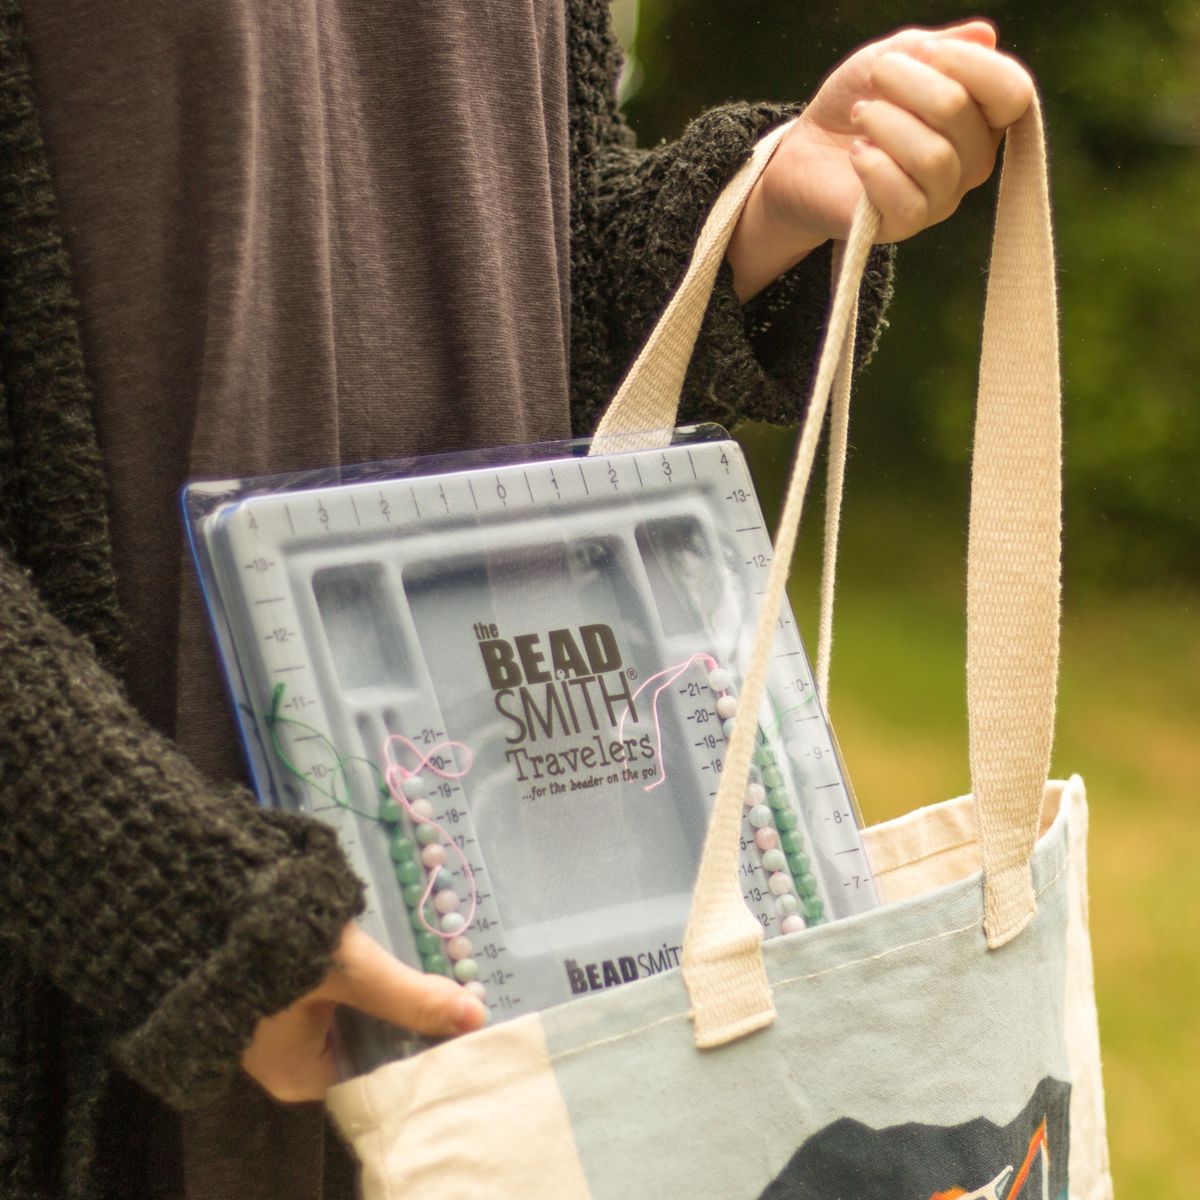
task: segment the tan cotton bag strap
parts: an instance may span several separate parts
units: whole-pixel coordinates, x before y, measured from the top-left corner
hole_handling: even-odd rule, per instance
[[[984,865],[984,923],[989,945],[999,947],[1024,929],[1036,911],[1030,870],[1052,740],[1058,659],[1061,443],[1056,297],[1041,115],[1037,103],[1007,134],[985,312],[974,452],[968,566],[968,703],[971,768]],[[775,1015],[762,957],[761,928],[743,903],[737,871],[742,804],[775,623],[784,594],[809,475],[838,362],[848,360],[846,341],[863,270],[878,228],[878,215],[865,200],[857,211],[843,257],[815,382],[788,487],[750,664],[741,679],[739,711],[708,830],[684,943],[683,966],[698,1046],[718,1046],[772,1022]],[[715,274],[742,203],[784,131],[776,129],[717,202],[683,282],[600,426],[606,435],[629,435],[630,447],[659,445],[674,421],[682,381]]]

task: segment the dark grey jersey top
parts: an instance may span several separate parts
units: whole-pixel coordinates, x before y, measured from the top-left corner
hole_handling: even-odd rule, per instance
[[[568,183],[564,12],[560,0],[219,0],[119,5],[57,0],[27,7],[31,54],[52,172],[80,293],[83,338],[96,394],[102,450],[109,470],[112,525],[122,606],[130,619],[128,687],[141,710],[215,777],[232,777],[242,770],[190,565],[184,558],[176,492],[185,479],[261,473],[567,435]]]
[[[560,0],[190,0],[178,3],[97,4],[94,0],[58,0],[26,6],[28,37],[50,164],[75,274],[110,493],[95,500],[110,507],[120,598],[128,620],[127,686],[137,707],[215,778],[241,775],[240,755],[181,530],[176,492],[186,479],[255,474],[484,445],[550,439],[568,434],[568,166],[564,14]],[[277,1109],[245,1085],[228,1100],[185,1117],[181,1156],[174,1123],[151,1111],[159,1153],[144,1185],[164,1195],[283,1200],[350,1194],[349,1174],[336,1155],[324,1157],[321,1111]]]

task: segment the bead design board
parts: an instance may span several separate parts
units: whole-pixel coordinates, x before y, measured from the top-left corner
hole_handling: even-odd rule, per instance
[[[406,962],[460,979],[501,1019],[676,967],[695,872],[772,550],[742,452],[723,431],[704,426],[658,450],[583,456],[579,442],[537,448],[533,458],[366,477],[318,486],[192,485],[185,494],[198,559],[257,788],[265,800],[329,820],[370,893],[365,928]],[[790,610],[779,618],[743,824],[741,871],[745,899],[769,937],[868,909],[876,903],[847,782]]]

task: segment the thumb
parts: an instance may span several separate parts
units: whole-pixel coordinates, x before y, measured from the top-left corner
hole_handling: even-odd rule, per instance
[[[972,19],[967,21],[925,31],[914,31],[920,33],[920,40],[936,39],[943,38],[973,42],[988,49],[995,49],[998,43],[997,28],[987,19]]]
[[[931,40],[949,40],[970,42],[987,49],[995,49],[998,43],[996,27],[985,19],[975,19],[937,28],[919,27],[907,27],[874,44],[877,53],[881,54],[890,51],[898,51],[912,54],[918,47]]]
[[[400,962],[356,926],[347,926],[334,957],[334,967],[319,991],[320,996],[414,1031],[435,1036],[448,1036],[476,1030],[485,1023],[487,1014],[483,1004],[458,984],[445,977],[421,972]]]

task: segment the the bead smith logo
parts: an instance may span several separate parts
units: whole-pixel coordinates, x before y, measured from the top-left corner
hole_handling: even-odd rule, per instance
[[[473,628],[497,711],[508,724],[506,759],[515,765],[519,782],[616,767],[621,778],[628,770],[628,764],[656,757],[650,734],[617,739],[611,736],[622,719],[635,726],[638,718],[631,681],[637,674],[626,666],[613,628],[600,623],[503,638],[496,624],[476,623]],[[592,776],[587,782],[575,781],[574,786],[599,786],[607,777]],[[583,744],[562,745],[564,739],[590,734]],[[538,754],[526,748],[544,742],[557,743]]]
[[[682,946],[665,943],[651,951],[588,963],[581,963],[574,959],[566,959],[563,964],[572,994],[576,995],[617,986],[669,970],[679,966]]]

